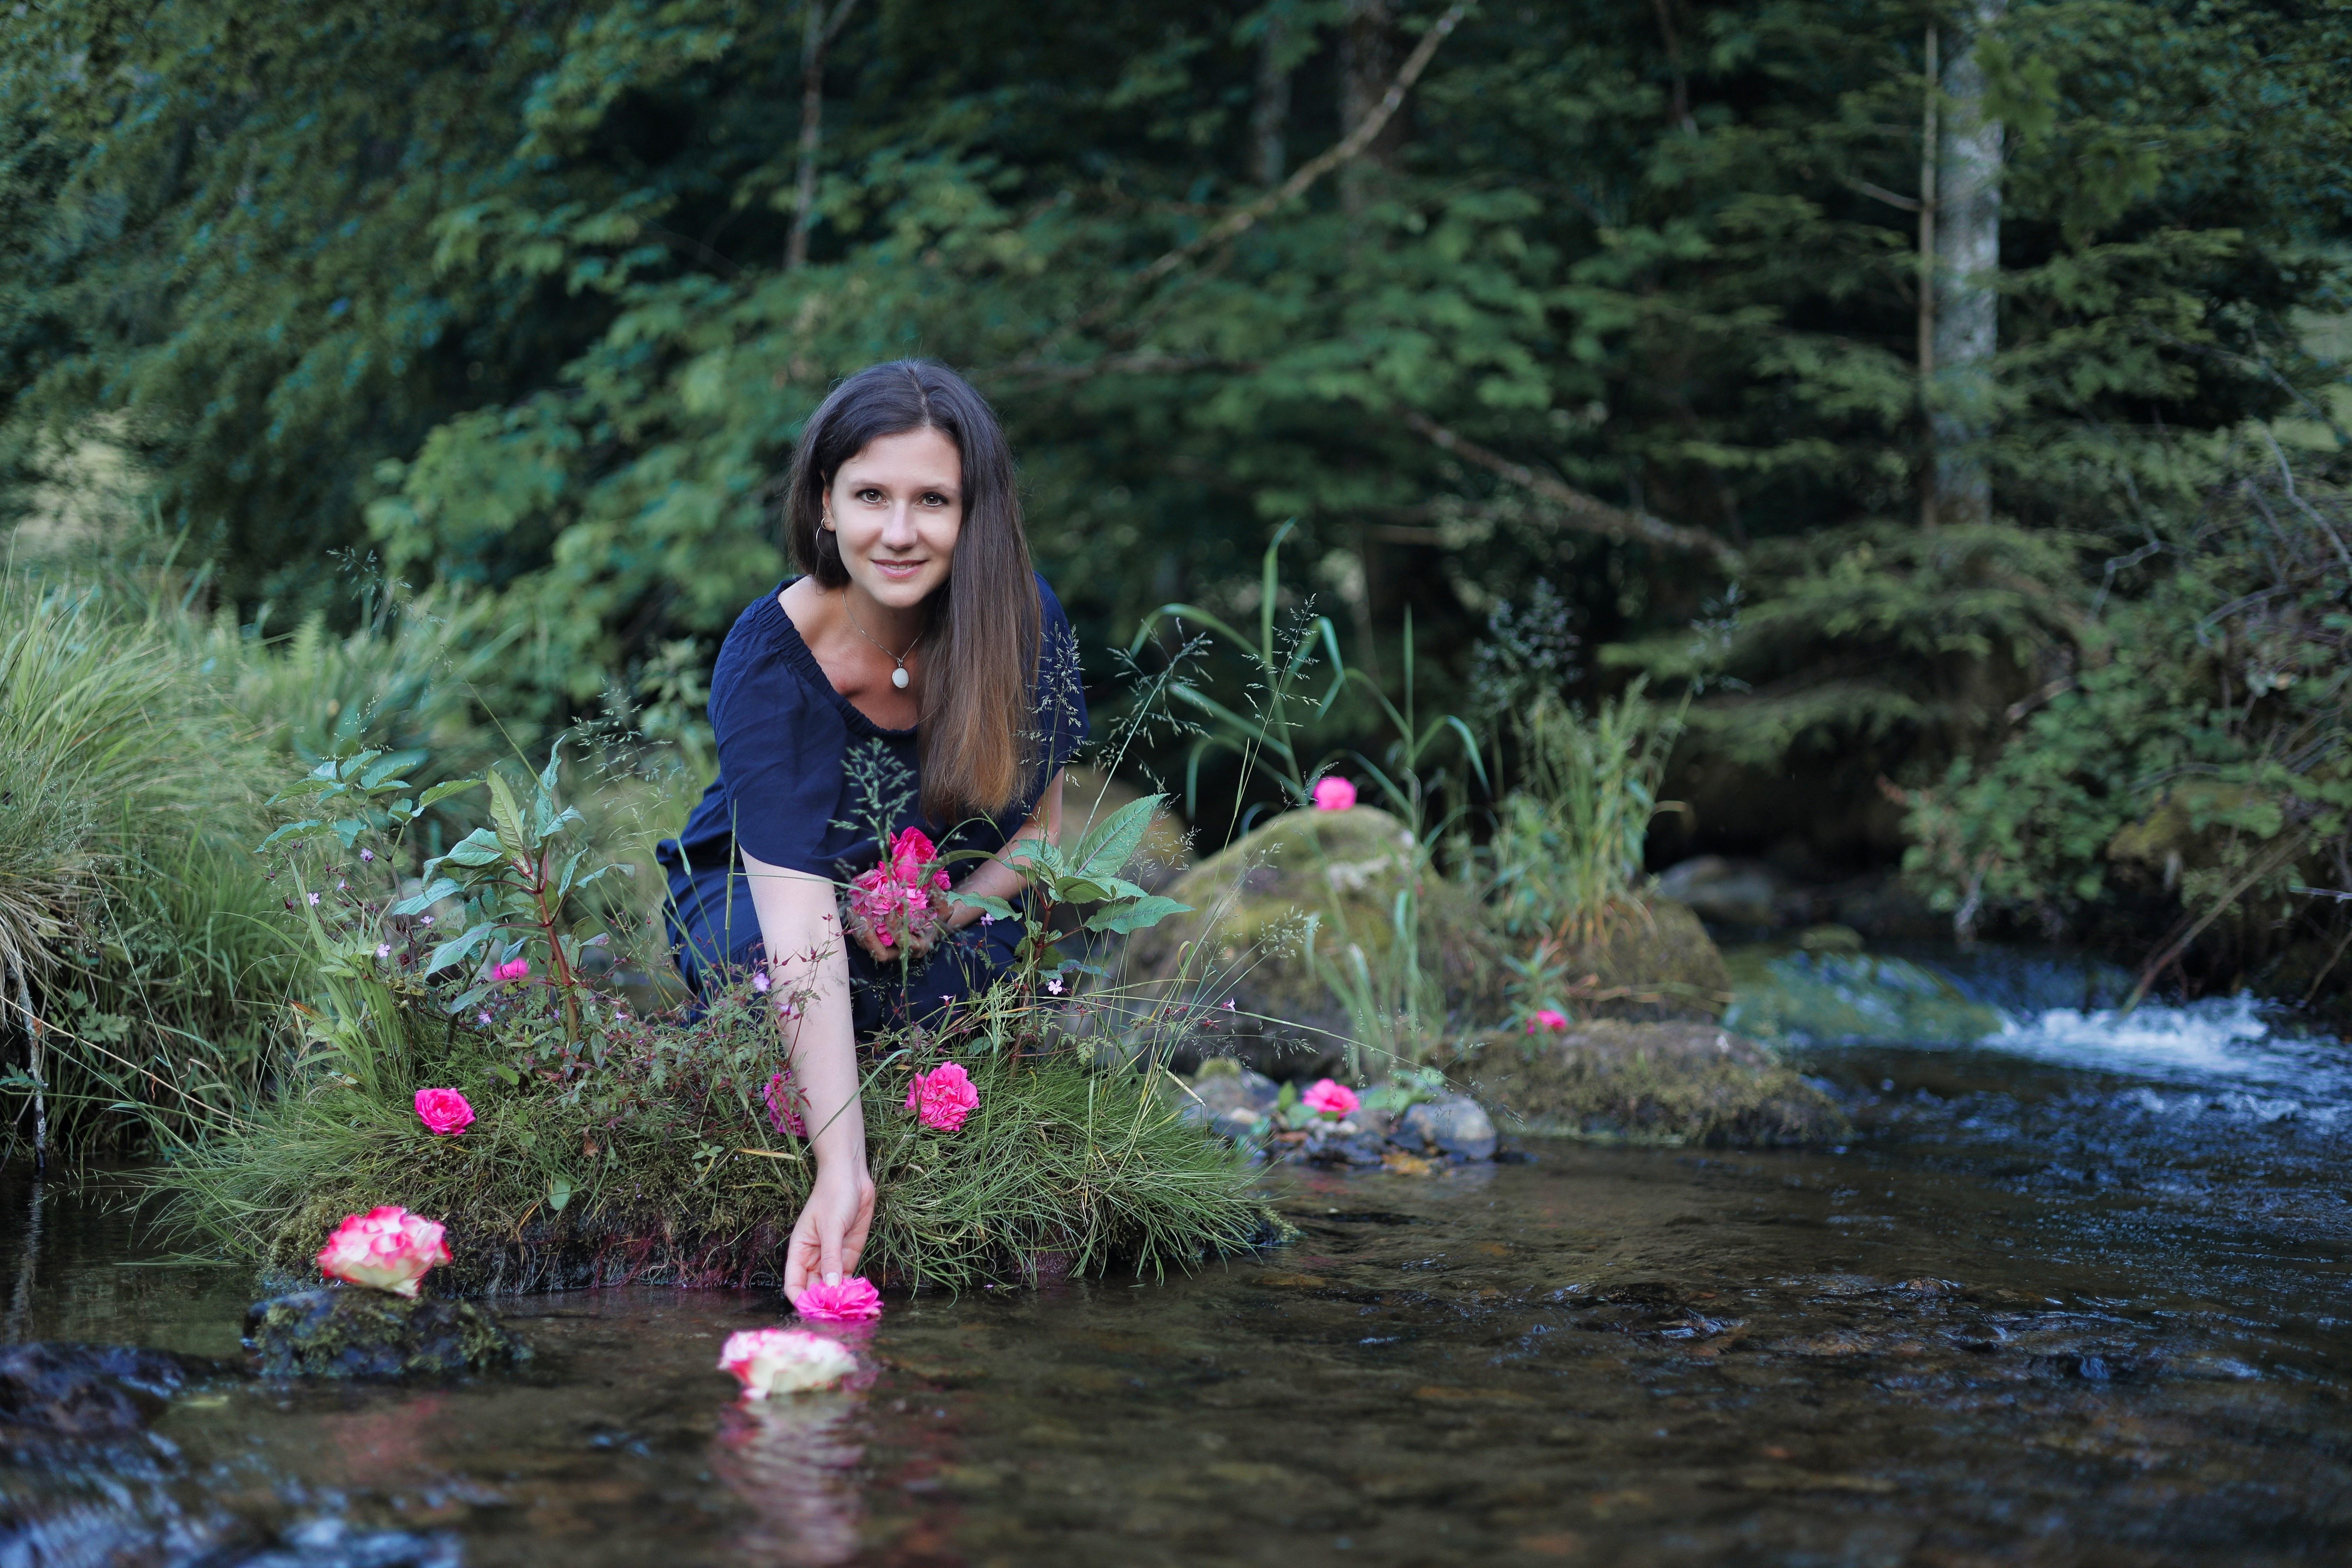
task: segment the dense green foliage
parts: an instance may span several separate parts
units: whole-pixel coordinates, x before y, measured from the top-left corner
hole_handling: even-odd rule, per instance
[[[1121,646],[1145,609],[1179,597],[1236,619],[1255,607],[1268,529],[1299,519],[1282,598],[1320,593],[1360,670],[1395,689],[1404,610],[1419,627],[1424,687],[1467,670],[1481,623],[1541,574],[1560,584],[1593,662],[1700,688],[1672,792],[1696,805],[1700,845],[1805,839],[1833,860],[1890,856],[1906,839],[1897,791],[1937,785],[1955,759],[1999,772],[2010,711],[2091,640],[2108,555],[2181,485],[2175,437],[2337,408],[2313,320],[2344,309],[2352,122],[2339,87],[2352,14],[2269,0],[2019,0],[1983,50],[1991,110],[2008,124],[1992,525],[1921,530],[1915,233],[1927,5],[1843,0],[1574,0],[1470,8],[1365,155],[1236,230],[1212,228],[1267,190],[1269,129],[1288,171],[1333,143],[1443,15],[1435,0],[1275,0],[1143,7],[882,0],[851,9],[827,58],[810,260],[790,267],[804,14],[729,0],[438,0],[391,10],[339,0],[32,3],[0,38],[0,215],[24,241],[0,258],[0,448],[23,507],[92,430],[120,440],[245,616],[342,611],[330,551],[372,551],[499,650],[494,707],[538,723],[645,700],[644,717],[680,733],[718,634],[781,569],[766,499],[803,418],[833,378],[881,356],[922,351],[968,369],[1012,425],[1043,563],[1094,647]],[[2077,889],[2100,862],[2084,837],[2031,881]],[[2070,902],[2019,888],[2014,902],[2067,917]]]

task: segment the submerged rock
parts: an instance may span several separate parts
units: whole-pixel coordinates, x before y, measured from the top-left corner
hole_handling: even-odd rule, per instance
[[[260,1301],[248,1310],[244,1342],[265,1377],[307,1376],[373,1379],[442,1376],[504,1369],[530,1358],[529,1347],[488,1310],[472,1302],[435,1300],[410,1300],[374,1289],[322,1288]]]
[[[105,1436],[135,1430],[152,1419],[194,1374],[208,1369],[171,1353],[131,1347],[58,1342],[36,1342],[0,1349],[0,1425],[54,1436],[79,1437]]]
[[[1717,1026],[1598,1020],[1573,1026],[1564,1034],[1487,1045],[1463,1064],[1483,1100],[1532,1132],[1743,1146],[1772,1146],[1832,1142],[1847,1134],[1849,1123],[1834,1103],[1761,1044]]]

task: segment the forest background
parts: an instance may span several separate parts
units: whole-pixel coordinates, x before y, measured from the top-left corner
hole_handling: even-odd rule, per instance
[[[1076,4],[920,0],[18,0],[0,19],[0,493],[19,572],[143,529],[248,640],[381,629],[385,583],[419,595],[462,689],[454,721],[542,738],[585,716],[696,744],[702,678],[732,616],[783,572],[769,504],[801,421],[842,374],[896,354],[936,355],[974,378],[1012,429],[1040,564],[1074,615],[1107,702],[1147,612],[1178,599],[1236,618],[1262,608],[1261,553],[1286,519],[1277,604],[1330,614],[1350,665],[1496,737],[1538,688],[1590,702],[1645,674],[1653,695],[1692,696],[1652,864],[1705,850],[1771,855],[1822,877],[1895,864],[1966,932],[2090,938],[2177,960],[2196,984],[2340,990],[2347,860],[2347,308],[2352,308],[2352,11],[2273,0],[1838,0]],[[1322,721],[1319,743],[1378,752],[1379,714],[1352,695]],[[1181,784],[1187,742],[1175,736],[1146,760]]]

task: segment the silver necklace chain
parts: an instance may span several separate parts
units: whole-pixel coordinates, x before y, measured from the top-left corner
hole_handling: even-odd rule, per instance
[[[863,638],[894,662],[891,682],[895,689],[903,690],[908,688],[910,679],[905,666],[905,659],[920,641],[920,635],[909,644],[906,654],[896,654],[874,638],[859,625],[850,605],[848,588],[843,590],[845,613],[853,628]]]

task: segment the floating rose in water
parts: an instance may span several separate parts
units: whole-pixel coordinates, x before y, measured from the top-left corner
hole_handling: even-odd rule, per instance
[[[477,1119],[463,1093],[454,1089],[432,1088],[416,1090],[414,1101],[417,1115],[428,1129],[437,1135],[456,1135]]]
[[[978,1092],[962,1065],[950,1062],[914,1076],[906,1102],[906,1110],[916,1113],[924,1128],[945,1131],[957,1131],[979,1101]]]
[[[366,1215],[347,1215],[317,1258],[318,1268],[327,1277],[388,1291],[413,1300],[418,1295],[418,1282],[432,1267],[451,1262],[443,1226],[392,1205],[374,1208]]]
[[[834,1284],[813,1282],[792,1302],[799,1315],[813,1321],[835,1322],[858,1322],[877,1319],[883,1310],[878,1291],[871,1282],[861,1277],[850,1277]]]
[[[763,1399],[774,1394],[794,1393],[830,1387],[857,1369],[856,1356],[835,1340],[802,1330],[767,1328],[736,1331],[725,1342],[717,1366],[740,1379],[745,1399]]]
[[[1356,1092],[1327,1077],[1311,1085],[1300,1098],[1300,1103],[1318,1114],[1344,1119],[1360,1107],[1360,1099]]]
[[[1353,808],[1358,803],[1358,791],[1351,782],[1337,776],[1328,776],[1318,781],[1313,791],[1313,806],[1318,811],[1344,811]]]

